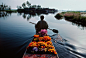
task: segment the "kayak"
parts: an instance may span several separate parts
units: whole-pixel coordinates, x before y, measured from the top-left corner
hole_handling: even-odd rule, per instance
[[[32,40],[26,48],[26,50],[22,58],[59,58],[58,55],[58,53],[57,53],[53,44],[51,40],[52,40],[50,36],[46,35],[42,37],[41,38],[39,34],[38,34],[34,35],[34,36]],[[59,37],[60,36],[57,36],[53,38]]]

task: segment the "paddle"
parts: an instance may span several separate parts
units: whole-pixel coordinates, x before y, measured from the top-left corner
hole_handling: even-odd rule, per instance
[[[58,30],[54,29],[52,29],[48,28],[48,29],[53,31],[54,33],[58,33]],[[36,23],[30,22],[28,22],[34,24]]]

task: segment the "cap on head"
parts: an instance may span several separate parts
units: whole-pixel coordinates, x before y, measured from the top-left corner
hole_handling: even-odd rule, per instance
[[[41,17],[40,15],[41,20],[45,19],[44,18],[43,14]]]

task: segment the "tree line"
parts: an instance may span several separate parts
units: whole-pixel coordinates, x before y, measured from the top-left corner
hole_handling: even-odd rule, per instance
[[[25,2],[21,5],[23,6],[17,6],[18,9],[30,8],[34,8],[39,9],[42,7],[39,5],[33,5],[28,1],[27,0],[25,4]]]
[[[0,6],[0,10],[11,10],[11,6],[6,5],[2,3]]]

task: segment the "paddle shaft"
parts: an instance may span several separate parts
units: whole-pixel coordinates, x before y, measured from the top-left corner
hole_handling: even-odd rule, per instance
[[[30,22],[31,23],[36,25],[36,23]],[[50,30],[54,30],[49,28],[48,28]]]
[[[54,33],[58,33],[58,30],[48,28],[48,29],[53,31]],[[31,23],[36,25],[36,23],[30,22],[28,23]]]

